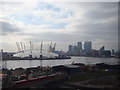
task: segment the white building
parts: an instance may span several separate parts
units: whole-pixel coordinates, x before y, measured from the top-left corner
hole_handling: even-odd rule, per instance
[[[15,57],[21,57],[22,58],[29,57],[31,54],[32,58],[40,58],[40,56],[41,54],[43,58],[53,58],[58,57],[58,54],[53,53],[48,51],[43,50],[42,53],[38,50],[34,50],[30,51],[31,50],[27,50],[25,51],[19,52],[13,55]]]

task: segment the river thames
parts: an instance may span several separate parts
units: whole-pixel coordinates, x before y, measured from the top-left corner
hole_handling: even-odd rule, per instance
[[[72,57],[71,59],[67,59],[55,60],[42,60],[42,66],[55,66],[59,65],[72,64],[73,62],[76,63],[83,63],[87,65],[92,65],[98,63],[104,63],[108,64],[113,65],[118,63],[118,59],[114,58],[106,58],[92,57]],[[21,67],[24,68],[32,67],[41,66],[41,60],[8,60],[6,61],[1,61],[0,64],[2,64],[2,66],[8,68],[9,69],[13,69]]]

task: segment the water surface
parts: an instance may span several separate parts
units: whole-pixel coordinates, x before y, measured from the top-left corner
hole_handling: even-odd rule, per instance
[[[90,65],[98,63],[114,64],[117,64],[118,60],[119,59],[111,58],[106,58],[92,57],[72,57],[71,59],[67,59],[55,60],[42,60],[42,66],[54,66],[59,65],[72,64],[73,62],[76,63],[83,63],[87,65],[88,63]],[[0,62],[2,65],[3,66],[10,69],[12,68],[12,69],[21,67],[24,68],[32,67],[41,66],[41,60],[8,60],[6,61]]]

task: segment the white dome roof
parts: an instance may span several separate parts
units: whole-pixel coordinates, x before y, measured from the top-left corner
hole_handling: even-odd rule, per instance
[[[33,58],[37,57],[35,58],[37,58],[41,57],[39,56],[42,55],[44,57],[48,58],[52,57],[53,58],[59,55],[57,54],[43,50],[41,54],[40,52],[39,50],[32,50],[32,54],[30,50],[26,50],[28,51],[20,52],[19,52],[13,55],[15,57],[19,57],[24,58],[25,57],[29,57],[29,55],[32,55]]]

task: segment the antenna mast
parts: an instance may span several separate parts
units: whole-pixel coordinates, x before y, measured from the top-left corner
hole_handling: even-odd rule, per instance
[[[42,57],[43,59],[42,52],[42,46],[43,42],[41,42],[40,51],[40,58],[41,64],[40,62],[41,65],[40,66],[42,67]]]
[[[43,42],[41,42],[40,54],[41,53],[42,55],[42,46]]]
[[[52,41],[50,44],[49,52],[53,51],[52,50]]]
[[[26,51],[26,47],[24,42],[24,51]]]
[[[19,53],[20,51],[19,43],[17,41],[16,43],[18,50]]]
[[[21,43],[20,41],[21,45],[22,52],[24,52],[23,49],[22,41]]]
[[[32,54],[32,49],[31,40],[30,42],[30,50]]]

